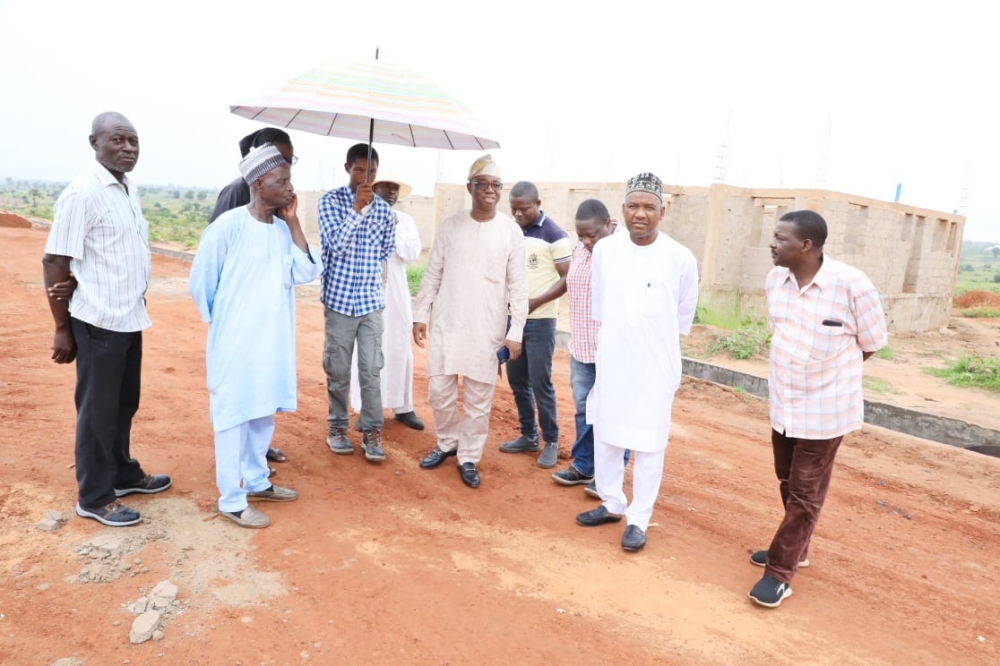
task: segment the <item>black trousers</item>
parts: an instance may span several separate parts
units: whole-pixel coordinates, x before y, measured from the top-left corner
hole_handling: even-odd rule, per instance
[[[72,318],[71,325],[77,348],[76,366],[77,380],[75,395],[77,418],[75,457],[79,505],[88,509],[100,508],[116,500],[114,489],[137,484],[146,476],[139,463],[130,457],[130,432],[133,417],[138,408],[140,396],[142,345],[142,332],[123,333],[103,329]]]

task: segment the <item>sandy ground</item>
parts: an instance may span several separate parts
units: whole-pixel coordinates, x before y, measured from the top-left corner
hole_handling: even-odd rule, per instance
[[[578,528],[573,516],[596,505],[578,489],[556,486],[530,455],[500,455],[496,445],[516,433],[516,414],[506,386],[498,388],[481,489],[466,489],[451,464],[423,472],[417,462],[434,444],[433,431],[415,432],[390,423],[384,433],[389,459],[380,466],[330,454],[323,441],[326,409],[321,356],[322,311],[313,297],[298,301],[300,412],[279,416],[276,441],[290,456],[276,479],[302,493],[299,502],[262,506],[273,522],[265,531],[246,531],[212,516],[216,493],[203,357],[204,328],[185,293],[186,263],[155,256],[149,302],[154,325],[145,335],[143,400],[134,428],[134,452],[148,471],[171,473],[175,486],[161,495],[133,499],[146,520],[139,526],[117,530],[74,517],[54,533],[34,529],[49,509],[71,514],[75,499],[73,460],[73,370],[50,362],[51,325],[42,290],[40,264],[45,231],[0,227],[0,664],[53,664],[275,664],[1000,664],[1000,563],[1000,460],[872,428],[846,437],[827,504],[810,552],[812,566],[795,577],[794,595],[775,611],[756,608],[745,596],[762,571],[747,563],[748,552],[766,546],[781,515],[769,450],[766,403],[708,383],[685,380],[674,404],[675,419],[662,490],[644,552],[628,555],[619,546],[622,527]],[[901,375],[920,364],[901,343],[885,371],[892,385],[932,399],[922,401],[992,421],[998,399],[973,392],[947,393],[923,374]],[[133,616],[127,606],[167,578],[179,587],[178,601],[166,618],[162,640],[131,646],[128,635]],[[566,354],[554,359],[565,464],[573,429]],[[423,352],[417,352],[417,410],[429,424]],[[923,349],[948,354],[963,331],[918,342]]]

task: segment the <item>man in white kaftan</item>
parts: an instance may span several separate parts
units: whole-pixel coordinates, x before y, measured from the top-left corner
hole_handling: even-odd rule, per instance
[[[289,166],[271,143],[249,154],[239,166],[251,188],[251,204],[224,213],[204,231],[191,269],[189,289],[203,320],[209,323],[206,360],[212,426],[215,433],[216,467],[220,514],[244,527],[265,527],[269,522],[265,516],[246,504],[250,500],[285,501],[297,498],[295,491],[269,484],[266,456],[274,432],[274,413],[297,409],[294,285],[318,279],[323,266],[314,260],[297,219]]]
[[[596,488],[604,503],[599,508],[577,515],[577,523],[587,526],[619,521],[624,513],[628,523],[621,546],[628,551],[641,551],[662,478],[664,455],[670,432],[672,399],[681,382],[681,358],[679,336],[690,332],[698,296],[697,262],[691,251],[656,228],[663,213],[661,181],[651,173],[638,174],[629,181],[623,212],[629,234],[615,234],[594,247],[592,270],[592,317],[600,323],[596,356],[596,382],[587,403],[587,419],[594,427]],[[632,504],[628,504],[623,488],[625,449],[631,449],[635,460]]]
[[[383,313],[383,366],[380,374],[382,407],[392,409],[396,420],[413,429],[424,430],[424,424],[414,412],[412,395],[414,355],[410,341],[413,321],[412,303],[407,276],[407,265],[419,258],[423,247],[415,223],[411,216],[403,212],[394,210],[395,228],[395,249],[385,263],[385,309]],[[372,184],[373,191],[391,206],[410,193],[411,188],[397,179],[382,176]],[[357,348],[352,357],[351,387],[351,404],[355,412],[360,414],[362,409],[361,391],[357,365]]]
[[[428,356],[429,398],[434,414],[438,446],[420,462],[423,469],[438,467],[447,457],[457,454],[459,472],[465,485],[476,488],[481,481],[476,466],[481,459],[488,432],[490,411],[498,373],[498,350],[505,345],[512,359],[518,358],[528,305],[524,234],[511,218],[495,210],[503,187],[498,166],[488,155],[476,161],[470,170],[467,188],[472,195],[473,208],[455,213],[441,222],[436,234],[414,309],[414,340],[423,348],[429,321],[430,345]],[[458,377],[462,377],[464,418],[458,416]],[[511,323],[508,331],[508,302]]]

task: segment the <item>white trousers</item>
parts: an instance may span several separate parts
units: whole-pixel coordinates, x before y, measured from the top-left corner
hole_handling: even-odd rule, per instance
[[[632,450],[631,456],[634,461],[632,490],[633,500],[629,505],[623,488],[624,480],[624,457],[625,449],[601,441],[595,438],[595,480],[596,488],[608,512],[620,515],[624,513],[628,524],[637,526],[645,532],[647,530],[661,483],[663,472],[665,449],[657,452],[644,452]]]
[[[275,427],[273,415],[248,421],[229,429],[215,432],[216,481],[220,493],[219,510],[228,512],[244,510],[248,506],[246,493],[265,490],[272,485],[268,479],[269,472],[266,459],[266,454],[272,440]]]
[[[412,395],[413,377],[413,354],[409,352],[406,356],[402,377],[396,368],[387,364],[381,369],[381,390],[383,408],[390,408],[394,415],[404,414],[414,411]],[[355,348],[352,358],[350,398],[351,406],[355,413],[360,414],[362,409],[361,392],[358,374],[357,357],[358,350]],[[389,399],[391,394],[387,387],[388,383],[393,380],[399,380],[403,381],[402,405],[392,405],[393,400]]]
[[[462,378],[463,390],[462,401],[465,415],[460,416],[458,409],[458,375],[433,375],[428,379],[428,392],[429,402],[433,410],[438,448],[445,452],[457,450],[458,464],[469,462],[478,464],[482,457],[489,428],[489,417],[496,385],[476,381],[466,377]]]

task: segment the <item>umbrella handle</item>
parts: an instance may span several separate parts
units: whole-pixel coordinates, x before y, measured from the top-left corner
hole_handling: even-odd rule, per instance
[[[370,119],[369,135],[367,161],[366,182],[370,182],[371,178],[371,166],[372,160],[374,125],[374,119]]]

